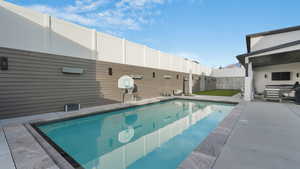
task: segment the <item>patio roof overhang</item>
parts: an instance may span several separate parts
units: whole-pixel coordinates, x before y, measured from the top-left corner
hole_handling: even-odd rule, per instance
[[[300,62],[300,40],[280,45],[265,49],[240,55],[237,56],[237,58],[241,64],[245,67],[247,67],[246,61],[245,61],[247,57],[252,63],[253,68],[257,67],[268,66],[272,65],[285,64],[291,63]]]

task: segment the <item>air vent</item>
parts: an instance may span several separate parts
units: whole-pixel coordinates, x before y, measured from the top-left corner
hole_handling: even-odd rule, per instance
[[[71,111],[75,111],[80,110],[80,104],[66,104],[64,107],[65,112]]]

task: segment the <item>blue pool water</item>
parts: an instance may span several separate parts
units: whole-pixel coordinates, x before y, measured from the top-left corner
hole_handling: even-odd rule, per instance
[[[233,109],[234,105],[230,104],[185,100],[179,100],[179,99],[125,109],[102,114],[88,116],[80,118],[41,125],[38,128],[85,169],[176,169],[179,164],[202,142],[209,133],[217,127],[219,122]]]

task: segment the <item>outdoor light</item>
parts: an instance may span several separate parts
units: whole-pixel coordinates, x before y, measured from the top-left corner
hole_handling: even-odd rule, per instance
[[[265,79],[267,79],[267,74],[264,75]]]
[[[111,77],[113,75],[112,68],[108,68],[108,73]]]
[[[83,74],[84,73],[84,69],[80,68],[65,67],[62,68],[62,73],[69,74]]]
[[[296,77],[299,78],[299,73],[298,74],[297,72]]]
[[[6,57],[0,57],[0,66],[1,70],[8,70],[8,58]]]

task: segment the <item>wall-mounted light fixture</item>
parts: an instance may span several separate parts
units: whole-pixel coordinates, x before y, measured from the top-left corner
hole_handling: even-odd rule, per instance
[[[8,70],[8,58],[6,57],[0,57],[0,69],[3,70]]]
[[[164,75],[163,78],[166,79],[171,79],[173,77],[169,75]]]
[[[268,76],[267,75],[266,73],[264,76],[264,77],[266,80]]]
[[[135,80],[142,80],[143,79],[143,75],[130,75],[131,78]]]
[[[113,74],[112,68],[108,68],[108,75],[112,76]]]
[[[297,72],[296,77],[299,78],[299,73],[298,74]]]
[[[80,68],[65,67],[63,67],[62,70],[63,73],[68,74],[83,74],[84,73],[84,69]]]

